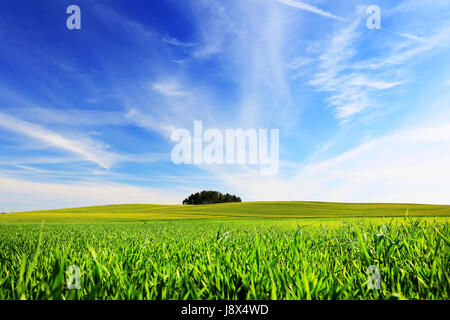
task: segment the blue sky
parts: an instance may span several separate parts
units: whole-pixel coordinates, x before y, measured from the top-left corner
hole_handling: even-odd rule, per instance
[[[0,4],[0,212],[114,203],[179,203],[189,194],[206,188],[238,194],[245,201],[270,200],[297,200],[450,203],[450,1],[382,1],[281,0],[177,1],[46,1],[4,0]],[[193,130],[194,120],[202,121],[205,128],[229,129],[246,128],[280,129],[280,168],[277,175],[261,176],[256,168],[245,165],[175,165],[169,156],[175,143],[170,140],[171,132],[178,127]],[[68,30],[66,9],[71,3],[81,7],[81,30]],[[381,9],[381,29],[367,29],[368,5],[378,5]]]

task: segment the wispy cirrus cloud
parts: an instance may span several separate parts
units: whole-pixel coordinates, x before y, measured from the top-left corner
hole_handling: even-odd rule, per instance
[[[155,91],[165,96],[170,97],[185,97],[190,95],[191,94],[187,91],[181,88],[181,87],[177,82],[173,81],[164,81],[162,82],[158,82],[151,84],[151,88]]]
[[[55,148],[75,154],[85,160],[96,164],[105,169],[109,169],[116,160],[118,160],[119,156],[115,154],[102,149],[87,141],[83,142],[78,140],[71,139],[53,131],[32,123],[21,120],[0,111],[0,128],[26,136],[42,143],[46,146]]]
[[[401,84],[401,81],[386,81],[379,78],[381,76],[373,75],[369,76],[363,73],[359,73],[352,71],[349,67],[357,52],[355,48],[360,37],[361,32],[359,28],[363,17],[360,14],[352,23],[343,27],[339,27],[325,46],[324,52],[318,56],[317,70],[308,83],[318,90],[326,92],[330,94],[326,101],[335,109],[336,117],[345,122],[351,117],[365,110],[374,104],[371,94],[375,91],[389,89]]]
[[[353,73],[351,74],[334,78],[331,86],[326,89],[333,94],[328,98],[329,104],[336,108],[336,114],[339,119],[345,120],[375,105],[375,101],[372,95],[377,92],[390,89],[400,85],[405,82],[401,81],[394,81],[390,82],[377,79],[370,79],[363,74],[357,74]]]
[[[63,124],[69,126],[99,126],[122,125],[128,124],[123,111],[112,110],[64,108],[65,109],[34,107],[17,107],[15,108],[5,109],[4,112],[19,119],[33,123],[39,123],[44,126],[47,125]]]
[[[307,56],[295,59],[284,67],[291,70],[296,70],[303,67],[301,71],[291,76],[293,80],[309,76],[304,67],[312,70],[315,66],[315,71],[308,82],[314,89],[330,94],[325,99],[335,111],[335,116],[343,123],[347,123],[350,119],[366,113],[379,107],[376,97],[379,92],[388,90],[404,84],[411,79],[402,75],[406,69],[400,69],[399,66],[412,59],[422,55],[436,48],[448,44],[449,34],[449,28],[444,24],[429,37],[418,36],[410,33],[398,32],[384,28],[380,29],[385,32],[384,38],[389,38],[388,34],[395,35],[403,41],[397,41],[390,45],[388,40],[385,45],[385,50],[380,52],[375,58],[359,57],[361,45],[371,35],[376,35],[365,28],[364,22],[366,18],[364,6],[359,6],[351,19],[344,19],[349,24],[337,26],[332,36],[321,42],[317,47],[321,53],[316,57]],[[277,0],[277,1],[294,7],[307,8],[306,4],[292,0]],[[322,13],[316,10],[310,10],[318,14]],[[323,16],[329,16],[328,12]],[[398,67],[394,71],[392,67]]]
[[[138,126],[146,129],[150,131],[156,132],[169,139],[172,131],[177,128],[172,124],[166,123],[159,119],[159,120],[152,116],[148,114],[143,114],[136,108],[132,107],[128,109],[125,115],[126,119]]]
[[[163,40],[162,41],[168,44],[170,44],[179,47],[186,48],[190,47],[195,46],[195,43],[193,42],[189,42],[181,41],[178,39],[174,37],[165,37],[161,39]]]
[[[432,31],[433,35],[424,41],[407,42],[393,47],[385,54],[380,57],[359,61],[353,64],[350,68],[357,69],[366,69],[373,70],[388,67],[393,67],[401,65],[415,58],[440,47],[448,47],[450,44],[450,25],[446,24]]]
[[[393,33],[405,38],[411,40],[418,42],[424,43],[433,44],[430,40],[427,39],[416,35],[405,33],[401,33],[393,32]],[[382,29],[385,30],[387,29]],[[392,32],[391,30],[390,32]]]
[[[301,1],[289,0],[275,0],[278,2],[288,6],[294,7],[299,9],[317,14],[321,16],[337,20],[344,21],[348,21],[347,19],[337,16],[329,12],[323,10],[317,7],[313,6]]]
[[[390,82],[382,80],[372,80],[368,79],[365,75],[361,74],[357,74],[355,75],[351,75],[347,80],[350,86],[362,87],[366,87],[378,90],[384,90],[392,88],[401,84],[402,84],[402,81],[398,81]]]

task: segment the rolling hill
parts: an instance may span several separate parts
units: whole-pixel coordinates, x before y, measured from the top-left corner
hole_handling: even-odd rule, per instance
[[[192,206],[188,205],[168,205],[134,204],[112,205],[38,211],[11,213],[0,215],[0,222],[40,222],[44,220],[48,222],[116,222],[179,219],[202,219],[215,218],[219,219],[228,218],[253,218],[257,219],[266,218],[341,218],[364,217],[393,217],[404,216],[408,209],[408,215],[421,217],[434,216],[450,216],[450,205],[395,204],[371,203],[342,203],[320,202],[244,202],[242,203],[228,203]]]

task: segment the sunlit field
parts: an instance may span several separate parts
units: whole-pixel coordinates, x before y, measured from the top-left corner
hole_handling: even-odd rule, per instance
[[[0,222],[40,222],[44,220],[48,222],[91,222],[95,223],[116,222],[142,222],[150,220],[189,219],[234,218],[249,218],[256,219],[275,218],[279,219],[290,218],[340,218],[391,217],[403,217],[408,210],[408,216],[427,217],[450,216],[450,205],[395,204],[377,204],[317,202],[296,202],[260,202],[226,203],[203,205],[148,205],[143,204],[121,205],[100,206],[54,210],[49,210],[0,215]]]
[[[29,213],[12,213],[0,216],[0,299],[263,299],[448,299],[450,287],[450,232],[448,224],[449,206],[379,205],[322,204],[318,203],[249,203],[208,206],[127,206],[99,207]],[[69,289],[70,265],[80,269],[79,289]],[[379,270],[379,287],[373,287],[375,273],[373,267]]]

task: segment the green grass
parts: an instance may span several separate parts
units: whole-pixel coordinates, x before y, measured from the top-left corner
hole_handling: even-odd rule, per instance
[[[0,299],[400,299],[449,299],[450,281],[450,232],[448,224],[449,206],[399,205],[385,204],[344,204],[292,202],[288,203],[248,203],[190,207],[138,205],[131,206],[109,206],[37,212],[7,214],[0,217]],[[66,271],[73,264],[81,269],[81,290],[68,290],[66,282],[69,276]],[[372,290],[366,285],[370,275],[367,268],[373,264],[380,269],[381,288]]]

